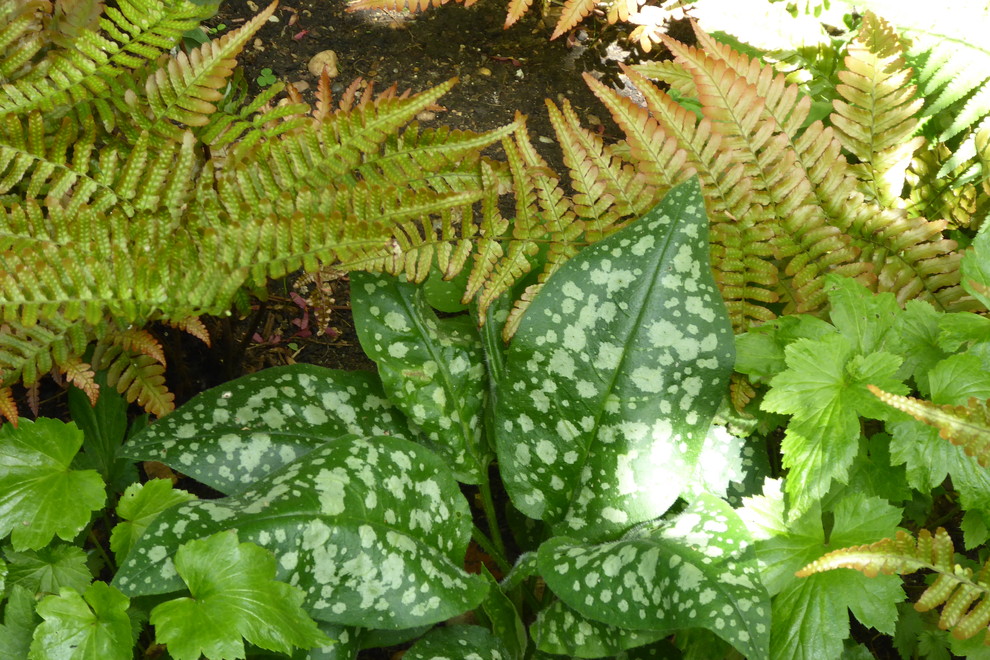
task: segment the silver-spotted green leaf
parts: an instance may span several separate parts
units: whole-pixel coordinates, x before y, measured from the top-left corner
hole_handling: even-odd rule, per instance
[[[104,482],[96,470],[74,470],[69,467],[83,442],[83,434],[75,425],[41,417],[36,421],[22,420],[17,428],[9,424],[0,427],[0,538],[11,535],[11,543],[16,550],[39,549],[47,545],[55,535],[69,542],[89,522],[92,512],[101,509],[105,500]]]
[[[485,387],[485,370],[480,338],[472,321],[467,315],[439,320],[426,301],[421,287],[384,275],[356,272],[351,274],[351,302],[357,332],[363,349],[379,368],[379,376],[390,399],[423,434],[426,445],[447,459],[458,480],[468,483],[480,483],[485,475],[489,458],[481,444],[481,418]]]
[[[348,372],[311,365],[298,364],[263,370],[201,393],[173,413],[146,428],[124,445],[124,453],[132,459],[159,461],[223,493],[232,494],[249,487],[251,483],[333,439],[346,434],[406,436],[408,431],[405,421],[386,399],[376,375],[366,372]]]
[[[548,607],[541,610],[531,629],[531,634],[539,650],[551,654],[582,658],[598,658],[615,655],[625,650],[646,645],[668,636],[672,631],[657,631],[629,630],[597,621],[584,616],[569,607],[561,601],[557,600]]]
[[[733,362],[734,343],[730,325],[710,269],[708,254],[708,224],[696,179],[672,189],[660,204],[640,220],[578,254],[551,277],[527,311],[508,350],[496,418],[497,451],[503,478],[513,503],[527,515],[550,522],[556,532],[587,540],[605,539],[633,524],[662,515],[679,496],[696,464],[709,424],[725,391]]]
[[[626,629],[663,631],[676,628],[705,627],[723,638],[748,658],[768,657],[770,622],[770,599],[760,580],[756,557],[745,524],[727,503],[711,495],[702,494],[680,514],[668,522],[636,528],[619,541],[596,545],[582,544],[560,536],[545,542],[538,552],[539,571],[551,589],[563,602],[586,617]]]
[[[482,572],[489,583],[489,590],[486,599],[482,602],[480,610],[487,622],[494,636],[502,643],[508,654],[509,660],[520,660],[524,657],[528,641],[526,629],[516,607],[504,592],[500,589],[497,581],[484,566]]]
[[[306,610],[317,620],[373,628],[399,629],[434,623],[476,607],[488,590],[483,578],[466,574],[461,568],[471,533],[471,513],[454,477],[441,459],[423,446],[404,439],[383,436],[365,439],[347,435],[319,448],[261,480],[248,490],[220,500],[190,502],[168,509],[155,518],[118,571],[114,583],[128,595],[163,593],[183,588],[172,559],[180,544],[227,529],[237,529],[241,538],[271,550],[278,557],[278,579],[304,589]]]
[[[208,659],[245,658],[244,639],[267,650],[289,653],[296,647],[307,648],[333,643],[302,610],[303,593],[298,587],[275,580],[276,560],[272,554],[252,543],[240,543],[237,531],[226,531],[181,545],[175,556],[175,568],[186,584],[191,595],[160,603],[151,611],[150,622],[156,628],[156,642],[167,644],[170,655],[177,660],[199,660],[204,654]]]
[[[403,656],[404,660],[510,660],[511,657],[499,639],[480,626],[456,625],[433,630],[406,652]]]
[[[131,624],[128,614],[129,599],[114,588],[103,582],[95,582],[87,588],[82,595],[72,588],[64,588],[58,596],[47,596],[38,603],[37,612],[44,620],[35,630],[29,656],[30,660],[91,660],[97,658],[101,660],[129,660],[133,658]]]
[[[115,555],[117,562],[121,562],[150,523],[159,513],[172,506],[196,499],[195,495],[179,489],[173,489],[172,481],[165,479],[153,479],[143,484],[133,484],[126,489],[118,502],[117,513],[121,521],[111,531],[110,546]]]

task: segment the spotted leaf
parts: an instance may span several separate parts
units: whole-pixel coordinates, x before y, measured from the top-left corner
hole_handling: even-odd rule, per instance
[[[722,300],[714,284],[708,257],[708,227],[698,183],[694,179],[673,189],[660,204],[640,220],[578,254],[550,278],[528,310],[508,351],[497,410],[496,442],[501,471],[513,503],[525,514],[551,523],[557,533],[600,541],[636,523],[662,515],[677,499],[694,468],[713,415],[726,389],[733,361],[733,337]]]
[[[363,436],[378,435],[407,435],[408,430],[402,415],[389,404],[375,375],[367,372],[347,372],[310,365],[298,364],[270,369],[246,376],[199,394],[177,411],[149,426],[125,444],[122,452],[132,459],[159,461],[223,493],[232,494],[249,487],[251,483],[333,439],[349,433]]]
[[[434,623],[476,607],[488,588],[483,578],[466,574],[461,568],[471,532],[470,509],[448,467],[432,451],[405,439],[383,436],[366,439],[345,435],[256,482],[250,489],[224,499],[194,501],[166,509],[153,520],[117,573],[115,584],[127,595],[166,593],[182,588],[172,560],[180,544],[227,529],[237,529],[240,538],[271,550],[278,558],[276,579],[299,587],[305,592],[304,608],[317,620],[372,628],[399,629]]]
[[[403,655],[403,660],[510,660],[511,657],[499,639],[486,629],[479,626],[467,625],[456,625],[442,628],[436,628],[418,642]]]
[[[728,504],[712,495],[702,494],[683,513],[663,524],[638,527],[618,541],[596,545],[582,544],[560,536],[543,543],[538,553],[538,567],[548,586],[564,603],[583,616],[617,627],[642,631],[663,631],[677,628],[698,627],[709,629],[750,659],[768,657],[770,622],[770,600],[761,582],[756,557],[744,523]]]
[[[531,628],[531,633],[539,650],[547,653],[582,658],[596,658],[608,656],[614,656],[622,651],[652,643],[669,635],[672,631],[635,631],[609,625],[581,615],[558,599],[548,607],[540,611],[536,621]]]
[[[489,458],[481,444],[481,412],[484,399],[485,373],[481,343],[477,330],[468,316],[439,319],[426,302],[422,288],[388,276],[355,272],[351,276],[351,301],[358,335],[363,349],[378,365],[380,378],[389,397],[423,433],[427,446],[448,459],[458,480],[468,483],[481,483]]]

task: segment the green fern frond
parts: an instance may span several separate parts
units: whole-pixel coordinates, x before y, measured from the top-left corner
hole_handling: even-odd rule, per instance
[[[30,386],[37,382],[39,378],[55,368],[63,370],[70,366],[74,358],[82,355],[88,344],[97,334],[97,329],[80,320],[70,321],[58,318],[53,318],[29,327],[9,319],[0,325],[0,386],[6,386],[18,381]]]
[[[46,15],[50,5],[43,0],[26,0],[22,2],[0,2],[0,57],[0,84],[17,75],[19,70],[36,57],[37,53],[46,45],[43,30],[43,20]]]
[[[969,639],[984,630],[984,644],[990,644],[990,633],[986,630],[990,621],[990,562],[985,563],[977,575],[971,568],[965,568],[955,563],[953,543],[944,528],[938,528],[934,536],[927,530],[921,530],[916,541],[907,532],[899,531],[894,539],[887,538],[872,544],[841,549],[827,554],[796,572],[798,578],[840,568],[850,568],[861,572],[868,577],[875,577],[881,573],[906,575],[922,569],[936,572],[937,578],[920,596],[914,606],[917,611],[924,612],[942,606],[939,629],[950,630],[956,639]]]
[[[215,5],[181,0],[166,2],[162,0],[120,0],[115,6],[107,7],[99,23],[100,31],[81,27],[72,39],[64,33],[58,34],[63,47],[49,50],[43,60],[30,69],[29,73],[0,85],[0,115],[8,113],[25,113],[34,109],[51,112],[72,106],[87,99],[104,94],[108,88],[108,81],[142,67],[175,45],[186,31],[194,28],[215,10]],[[53,35],[49,33],[46,38],[53,39]]]

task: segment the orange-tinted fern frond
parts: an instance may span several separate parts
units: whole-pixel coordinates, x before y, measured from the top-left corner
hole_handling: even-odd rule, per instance
[[[526,14],[532,4],[532,0],[509,0],[505,22],[503,28],[507,29],[517,22],[522,16]]]
[[[347,11],[370,10],[380,10],[401,11],[407,9],[412,12],[424,11],[432,7],[439,7],[447,4],[451,0],[351,0],[348,5]],[[454,0],[459,2],[462,0]],[[467,5],[471,3],[463,3]]]
[[[882,574],[906,575],[922,569],[937,573],[937,578],[920,596],[914,606],[917,611],[924,612],[942,606],[939,629],[950,630],[956,639],[969,639],[984,630],[984,644],[990,644],[990,632],[986,629],[990,621],[990,561],[985,563],[977,575],[972,568],[965,568],[956,563],[952,540],[943,528],[938,528],[934,536],[927,530],[921,530],[916,541],[907,533],[899,530],[895,538],[884,539],[872,544],[841,549],[827,554],[796,572],[799,578],[839,568],[850,568],[861,572],[869,578]]]
[[[962,448],[966,454],[976,459],[983,468],[990,467],[990,400],[979,400],[972,397],[966,405],[937,405],[929,401],[889,393],[869,384],[868,389],[883,402],[910,415],[921,422],[939,429],[939,436]]]
[[[99,395],[100,386],[95,379],[95,373],[92,369],[90,364],[82,361],[79,357],[73,356],[62,365],[66,380],[78,388],[86,395],[89,400],[91,405],[95,406]]]
[[[275,11],[278,2],[274,2],[238,29],[229,32],[219,39],[208,41],[187,54],[180,50],[149,76],[145,85],[146,96],[154,117],[146,128],[153,133],[166,135],[174,140],[180,140],[181,130],[168,122],[174,122],[191,127],[205,126],[209,121],[209,116],[217,110],[215,103],[223,98],[222,88],[226,85],[236,65],[236,58],[245,45]]]
[[[555,39],[564,34],[576,26],[595,9],[598,0],[565,0],[560,17],[550,38],[551,40]]]
[[[152,357],[139,353],[133,353],[123,349],[120,344],[115,342],[112,332],[98,342],[93,355],[94,368],[107,371],[107,386],[114,387],[130,403],[136,403],[153,415],[160,417],[174,410],[174,395],[167,389],[164,376],[165,367]]]
[[[566,98],[560,110],[551,100],[546,101],[551,121],[563,153],[563,161],[569,172],[572,186],[577,193],[572,197],[575,213],[584,221],[589,243],[599,240],[635,215],[642,213],[649,201],[659,196],[655,188],[649,184],[646,176],[613,152],[598,135],[582,127],[576,113]]]
[[[905,172],[916,150],[924,144],[924,137],[911,137],[918,125],[917,115],[922,108],[923,100],[915,97],[916,87],[910,83],[914,71],[906,65],[897,32],[867,11],[856,38],[850,43],[845,61],[846,69],[837,73],[842,83],[836,88],[845,101],[835,99],[831,120],[841,142],[861,163],[855,167],[858,176],[864,183],[864,192],[884,207],[891,207],[900,198]]]
[[[16,428],[19,420],[19,416],[17,406],[12,391],[10,387],[0,387],[0,423],[3,419],[7,419]]]

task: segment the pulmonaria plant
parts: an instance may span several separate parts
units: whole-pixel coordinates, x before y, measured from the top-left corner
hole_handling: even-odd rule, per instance
[[[579,657],[662,652],[674,630],[705,629],[707,643],[727,644],[749,658],[768,656],[771,608],[746,527],[724,497],[730,474],[739,474],[741,441],[708,428],[726,393],[734,357],[732,333],[707,260],[707,222],[698,184],[693,180],[675,189],[648,215],[574,257],[549,279],[529,308],[512,343],[504,347],[492,322],[481,327],[468,315],[438,318],[421,287],[379,274],[352,274],[352,303],[362,345],[379,366],[379,375],[300,365],[269,369],[203,393],[123,444],[117,453],[131,460],[157,460],[223,494],[219,499],[192,499],[160,482],[131,484],[116,505],[119,522],[110,538],[119,567],[109,583],[56,572],[44,588],[88,616],[115,621],[113,643],[130,653],[130,636],[149,613],[155,639],[175,657],[250,658],[255,646],[286,654],[293,647],[314,648],[309,657],[353,658],[363,648],[422,637],[405,657],[533,658],[562,654]],[[35,470],[60,482],[85,481],[94,496],[64,511],[46,508],[43,498],[28,498],[17,514],[43,512],[28,523],[0,508],[0,533],[14,531],[8,551],[9,572],[16,573],[28,552],[55,566],[53,534],[68,541],[87,528],[87,514],[102,507],[100,473],[69,467],[81,440],[77,437]],[[73,643],[50,626],[52,607],[31,610],[20,590],[11,589],[1,640],[16,637],[56,654]],[[503,580],[464,571],[465,555],[472,537],[492,559]],[[495,477],[510,497],[507,522],[515,537],[509,544],[493,496]],[[472,523],[472,511],[459,483],[476,485],[487,532]],[[701,475],[705,453],[734,455],[721,475]],[[435,624],[473,610],[477,624],[434,628]],[[28,449],[23,444],[0,460],[16,463]],[[197,630],[186,627],[196,618],[218,624]]]

